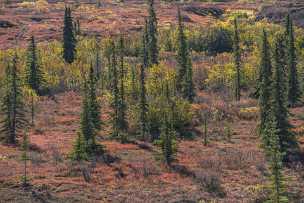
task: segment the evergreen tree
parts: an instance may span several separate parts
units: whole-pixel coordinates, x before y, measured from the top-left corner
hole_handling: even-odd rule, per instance
[[[190,100],[188,101],[193,101],[193,99],[195,95],[194,90],[194,86],[192,76],[192,65],[189,53],[186,37],[184,33],[184,27],[183,29],[182,19],[179,7],[178,8],[178,43],[177,60],[179,67],[176,80],[178,82],[177,84],[177,88],[179,92],[183,97],[184,98]]]
[[[260,133],[262,136],[265,145],[267,146],[268,144],[267,138],[267,134],[263,133],[266,124],[269,116],[271,112],[271,103],[272,81],[272,68],[270,52],[270,46],[267,38],[267,34],[265,30],[263,30],[262,43],[261,51],[260,72],[259,96],[260,116]]]
[[[27,53],[27,57],[26,76],[26,81],[29,86],[39,95],[41,88],[43,84],[44,80],[43,74],[38,62],[37,48],[36,45],[34,36],[32,36],[31,39],[30,43],[28,47]]]
[[[113,121],[112,119],[113,133],[113,137],[118,138],[119,138],[119,125],[120,127],[119,118],[119,110],[120,100],[118,84],[118,76],[116,56],[116,50],[114,41],[113,40],[109,43],[111,43],[111,54],[112,52],[111,59],[111,71],[113,75],[112,80],[112,85],[111,89],[113,97],[111,107],[112,105],[113,111],[113,116],[112,114]]]
[[[29,87],[37,94],[40,95],[41,90],[44,80],[43,74],[38,62],[37,48],[36,45],[34,36],[32,36],[31,39],[30,43],[28,47],[27,54],[26,76],[26,82]],[[32,125],[34,125],[35,106],[34,101],[34,95],[32,95],[31,102],[31,109]]]
[[[175,134],[174,127],[173,122],[174,124],[174,111],[175,113],[174,105],[174,101],[170,98],[170,94],[168,81],[165,82],[165,87],[163,93],[164,98],[165,102],[162,112],[163,112],[163,117],[160,140],[161,142],[161,147],[163,156],[166,163],[166,164],[170,166],[171,162],[173,161],[176,150],[175,143]]]
[[[285,22],[285,34],[287,38],[287,42],[288,40],[288,39],[290,32],[291,21],[290,14],[287,14]]]
[[[95,152],[96,146],[95,135],[96,137],[96,132],[94,124],[92,117],[92,111],[90,103],[87,81],[85,81],[84,90],[82,101],[82,109],[80,125],[80,130],[81,136],[83,136],[85,143],[85,147],[86,151],[88,154],[92,154]]]
[[[25,118],[25,112],[21,85],[21,81],[18,75],[17,68],[17,55],[15,55],[13,59],[12,67],[8,66],[6,73],[5,85],[4,94],[2,98],[1,109],[2,119],[0,122],[1,127],[0,128],[0,133],[3,134],[6,143],[11,144],[16,144],[16,136],[18,132],[26,126],[27,122]]]
[[[143,33],[142,50],[142,61],[143,59],[142,63],[144,64],[142,64],[144,68],[145,68],[149,67],[149,39],[148,26],[148,22],[146,18],[145,23],[145,25]]]
[[[147,37],[148,43],[147,45],[148,51],[149,66],[156,64],[158,64],[158,54],[159,56],[158,49],[158,38],[157,23],[157,19],[154,7],[154,0],[148,0],[148,7],[149,5],[148,11],[149,15],[148,20],[148,28],[147,26],[148,34],[148,39]]]
[[[74,32],[73,24],[73,20],[71,14],[71,9],[68,7],[66,7],[65,10],[64,20],[63,35],[63,57],[65,61],[66,62],[70,64],[73,62],[76,56],[76,40]]]
[[[24,164],[24,168],[23,175],[21,178],[23,188],[24,187],[25,187],[29,185],[28,180],[29,182],[27,172],[27,161],[30,160],[28,154],[29,143],[28,138],[28,134],[26,131],[25,134],[24,134],[22,143],[21,147],[22,151],[21,160],[22,160]]]
[[[89,96],[88,94],[89,103],[90,107],[91,117],[95,130],[97,131],[101,129],[100,108],[96,93],[96,84],[97,78],[95,77],[93,65],[91,64],[90,72],[89,75],[88,88]]]
[[[288,51],[287,60],[288,80],[289,85],[288,88],[288,100],[289,104],[293,107],[300,100],[301,96],[301,92],[299,82],[298,80],[297,65],[296,51],[295,44],[293,24],[292,20],[288,14],[287,21],[287,23],[286,23],[288,27],[286,28],[287,38],[287,47]]]
[[[234,60],[236,71],[235,91],[235,97],[236,101],[240,101],[241,94],[240,90],[241,92],[241,58],[240,41],[239,32],[238,27],[237,20],[235,17],[234,22]]]
[[[168,119],[166,114],[163,123],[163,125],[161,131],[161,137],[160,135],[161,141],[161,147],[163,156],[166,163],[166,164],[170,165],[174,158],[174,153],[175,153],[173,140],[174,138],[174,132],[172,122],[171,124],[169,120]]]
[[[287,97],[286,93],[287,91],[286,83],[287,85],[286,76],[284,70],[284,36],[280,34],[276,37],[275,42],[274,59],[275,65],[275,69],[273,85],[273,103],[270,108],[272,107],[273,109],[274,118],[276,123],[276,130],[279,137],[279,143],[281,151],[285,157],[292,151],[297,149],[298,145],[294,133],[290,132],[291,125],[288,120],[288,115],[289,115],[287,107]]]
[[[287,197],[285,193],[286,193],[285,182],[284,177],[282,173],[282,157],[283,157],[280,149],[279,138],[279,137],[276,130],[276,125],[277,125],[274,120],[270,118],[270,120],[265,128],[265,133],[268,135],[269,139],[269,145],[267,148],[267,153],[270,159],[270,168],[271,172],[270,181],[271,182],[270,187],[271,192],[269,200],[266,202],[276,203],[280,203],[289,202]]]
[[[120,78],[119,99],[118,113],[119,113],[118,117],[119,121],[118,119],[120,134],[120,136],[121,142],[125,142],[126,137],[125,136],[127,132],[128,128],[128,124],[126,118],[126,113],[127,107],[125,99],[125,95],[124,86],[125,86],[124,82],[125,78],[124,59],[125,52],[124,47],[124,40],[122,36],[121,36],[119,41],[119,45],[120,65]]]
[[[142,63],[140,67],[140,99],[139,103],[140,107],[140,133],[141,137],[143,140],[147,140],[147,131],[148,133],[147,118],[148,106],[146,97],[145,76],[145,70],[148,66],[147,60],[148,58],[148,54],[146,42],[146,32],[144,32],[143,34],[143,38],[142,47],[143,45],[142,52]]]
[[[186,84],[183,96],[184,98],[191,102],[193,102],[195,95],[195,90],[193,81],[193,77],[192,64],[190,60],[189,63],[186,74],[185,78]]]
[[[84,138],[82,134],[83,133],[78,132],[78,135],[74,145],[72,154],[71,155],[71,159],[75,161],[79,161],[86,160],[88,159],[88,155],[86,151],[86,146]]]

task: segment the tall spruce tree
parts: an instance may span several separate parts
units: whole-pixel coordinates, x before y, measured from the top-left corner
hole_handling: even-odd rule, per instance
[[[118,113],[119,113],[118,117],[119,121],[117,122],[119,123],[120,137],[121,142],[125,142],[126,137],[125,136],[127,132],[128,128],[128,124],[126,119],[126,115],[127,105],[125,99],[125,89],[124,91],[125,83],[125,78],[124,59],[125,51],[124,44],[124,40],[122,36],[121,35],[119,42],[119,46],[120,66],[119,82],[120,84],[119,93],[119,100]]]
[[[44,77],[41,69],[39,65],[38,58],[37,49],[34,36],[32,36],[28,47],[27,53],[26,78],[26,82],[29,87],[38,95],[40,95],[43,83],[44,83]],[[32,125],[34,125],[35,109],[34,99],[34,95],[32,95],[31,102],[31,109]]]
[[[292,152],[298,148],[297,140],[296,139],[295,134],[290,131],[291,125],[288,120],[288,115],[289,115],[287,107],[287,97],[286,93],[287,87],[286,75],[284,71],[284,37],[282,34],[278,34],[275,39],[275,43],[274,58],[275,68],[273,86],[273,103],[269,108],[273,107],[273,112],[276,125],[276,130],[279,137],[279,143],[282,154],[286,157]]]
[[[174,132],[173,125],[170,121],[170,118],[168,118],[168,115],[165,115],[163,121],[161,132],[161,137],[160,135],[161,141],[161,147],[163,156],[166,163],[166,164],[170,166],[174,158],[175,149],[174,148]],[[168,112],[164,113],[167,114]]]
[[[289,83],[288,90],[288,99],[289,105],[293,107],[294,106],[298,103],[301,97],[301,91],[298,78],[297,67],[297,61],[295,44],[294,33],[293,23],[292,20],[288,14],[286,26],[287,42],[287,60],[288,80],[288,85]]]
[[[267,34],[265,30],[263,30],[262,43],[260,57],[260,70],[259,68],[260,74],[259,91],[259,95],[260,117],[260,134],[262,137],[265,145],[267,146],[269,141],[268,140],[268,135],[264,133],[263,132],[267,123],[269,115],[270,115],[271,111],[272,88],[272,68],[270,50],[270,46],[267,38]]]
[[[27,125],[27,121],[25,117],[26,112],[24,107],[25,107],[23,100],[21,81],[18,75],[17,66],[17,55],[15,55],[13,59],[12,66],[8,65],[6,72],[4,95],[2,97],[1,108],[2,119],[0,122],[0,132],[4,137],[6,144],[16,144],[16,137],[17,133],[21,130]]]
[[[148,11],[149,15],[148,20],[148,27],[147,25],[148,33],[148,39],[147,37],[148,42],[147,46],[148,50],[148,55],[149,63],[148,61],[149,66],[160,63],[159,62],[158,59],[159,52],[158,54],[158,36],[157,23],[157,19],[154,7],[154,0],[148,0]]]
[[[184,31],[181,14],[180,9],[178,6],[178,44],[177,55],[178,69],[176,81],[177,81],[177,89],[180,94],[184,98],[190,100],[188,101],[193,101],[194,95],[195,97],[194,86],[192,76],[192,65],[190,56],[187,42],[186,37],[184,33]]]
[[[44,81],[44,78],[43,73],[39,65],[37,49],[34,36],[32,36],[28,47],[27,53],[27,57],[26,76],[26,81],[29,86],[39,95],[40,93],[40,91]]]
[[[143,33],[142,42],[142,63],[140,67],[140,96],[139,101],[140,113],[139,117],[140,123],[140,133],[141,139],[146,140],[147,140],[148,127],[147,120],[148,105],[146,95],[146,91],[145,74],[145,70],[148,66],[148,56],[147,37],[147,32],[146,28]]]
[[[97,79],[94,73],[94,71],[93,64],[91,64],[89,76],[88,85],[88,95],[90,110],[91,114],[91,118],[95,129],[97,131],[101,129],[101,122],[100,115],[101,115],[100,111],[100,107],[96,93],[96,85]]]
[[[68,7],[66,7],[65,10],[64,18],[63,35],[63,57],[65,61],[66,62],[70,64],[75,60],[76,54],[76,40],[73,25],[73,19],[71,13],[71,9]]]
[[[87,154],[92,154],[95,152],[96,146],[96,139],[95,141],[96,132],[94,124],[92,117],[92,111],[90,103],[88,85],[86,80],[84,83],[84,91],[82,97],[82,108],[80,126],[80,130],[81,136],[83,136],[85,143],[85,149]]]
[[[120,127],[119,118],[119,108],[120,102],[119,89],[118,85],[119,87],[118,81],[119,83],[118,76],[117,64],[116,53],[116,49],[115,44],[113,40],[112,39],[110,43],[111,51],[111,64],[112,80],[111,91],[113,96],[112,103],[111,105],[113,109],[112,121],[112,125],[113,131],[112,136],[116,138],[119,138],[119,125]]]
[[[280,147],[279,138],[279,137],[276,130],[276,124],[273,118],[270,118],[270,119],[265,128],[265,132],[268,136],[269,138],[269,146],[267,146],[267,155],[269,156],[270,166],[271,175],[270,178],[270,192],[271,190],[270,196],[268,202],[280,203],[289,202],[286,193],[285,180],[282,171],[283,166],[282,165],[282,158],[283,158]]]
[[[240,101],[241,93],[241,57],[240,40],[238,26],[237,20],[235,17],[234,22],[234,56],[234,60],[236,71],[235,88],[235,97],[236,101]]]
[[[162,153],[166,164],[170,166],[172,161],[173,161],[176,150],[175,141],[174,120],[174,116],[175,111],[174,106],[174,102],[171,98],[170,90],[169,89],[169,84],[167,80],[165,83],[165,87],[163,91],[164,104],[162,112],[163,112],[163,118],[161,132],[160,138],[161,144]]]

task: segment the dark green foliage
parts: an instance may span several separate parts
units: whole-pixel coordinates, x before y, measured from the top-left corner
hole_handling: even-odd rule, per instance
[[[298,148],[297,142],[294,134],[290,130],[291,126],[288,120],[288,115],[289,115],[287,107],[287,97],[286,93],[287,87],[286,75],[284,71],[284,36],[280,34],[275,38],[275,46],[274,55],[275,69],[273,85],[273,101],[272,105],[267,108],[273,108],[273,113],[276,124],[275,128],[277,132],[279,139],[279,143],[281,151],[285,157],[291,152]]]
[[[235,88],[235,97],[236,101],[240,101],[241,93],[241,57],[240,40],[238,27],[237,20],[235,17],[234,22],[234,56],[234,60],[236,71]]]
[[[145,25],[143,33],[142,44],[142,60],[144,61],[142,61],[144,68],[147,68],[149,65],[149,39],[148,26],[148,22],[149,21],[145,20]]]
[[[120,85],[119,92],[119,97],[118,116],[118,122],[119,126],[118,126],[120,133],[120,138],[121,142],[125,142],[125,136],[127,132],[128,128],[128,124],[126,119],[126,115],[127,105],[125,99],[125,93],[124,86],[125,86],[124,82],[125,78],[124,59],[124,54],[125,56],[124,49],[124,40],[122,36],[121,37],[119,42],[119,46],[120,64],[120,68],[119,81]]]
[[[41,89],[44,82],[44,77],[41,69],[39,65],[38,58],[37,49],[34,36],[32,36],[28,48],[27,53],[27,57],[26,76],[26,83],[39,95]]]
[[[91,65],[89,76],[88,85],[88,96],[90,108],[91,113],[91,117],[95,130],[97,131],[101,129],[100,108],[96,93],[96,85],[97,79],[94,73],[93,65]]]
[[[148,62],[149,66],[156,64],[158,64],[158,54],[159,56],[158,49],[158,38],[157,21],[156,14],[154,8],[154,0],[148,0],[148,7],[149,5],[148,11],[149,15],[147,24],[148,23],[147,27],[148,31],[148,39],[147,37],[148,44],[147,42],[148,57],[149,61]]]
[[[28,153],[29,143],[28,138],[28,134],[29,133],[25,132],[23,138],[22,144],[21,146],[22,152],[21,159],[24,163],[24,165],[23,176],[21,178],[22,186],[25,187],[29,185],[29,182],[27,174],[27,161],[31,159],[29,158]]]
[[[175,133],[174,129],[174,125],[175,113],[174,115],[175,109],[175,103],[171,96],[168,82],[165,82],[165,87],[163,91],[164,102],[165,102],[163,107],[162,109],[162,113],[163,117],[162,120],[162,124],[160,138],[160,142],[163,156],[166,163],[166,164],[170,165],[174,158],[176,151]]]
[[[97,39],[96,38],[96,42],[95,59],[95,65],[94,72],[96,76],[97,80],[103,80],[102,65],[102,61],[100,60],[102,60],[100,48],[99,43],[101,42]],[[101,81],[102,85],[102,89],[103,87],[103,81]]]
[[[111,64],[112,80],[112,84],[111,89],[113,97],[111,105],[113,109],[112,120],[112,125],[113,131],[112,136],[116,138],[119,138],[119,129],[120,123],[119,116],[120,97],[119,93],[118,82],[119,82],[118,77],[117,63],[116,54],[116,50],[114,41],[113,40],[109,43],[111,43],[111,48],[112,52],[111,59]]]
[[[86,151],[86,146],[84,138],[82,135],[83,134],[79,132],[73,148],[73,151],[70,158],[75,161],[79,161],[88,160],[88,155]]]
[[[40,95],[41,90],[44,82],[45,82],[43,74],[41,69],[39,65],[38,58],[37,49],[34,36],[32,36],[28,47],[27,54],[26,76],[26,82],[29,87],[37,94]],[[31,108],[32,125],[34,125],[35,106],[34,101],[34,96],[33,96],[32,95]]]
[[[289,83],[288,90],[288,101],[291,106],[295,106],[297,102],[299,102],[301,95],[300,85],[299,85],[297,69],[297,61],[295,43],[294,35],[293,24],[292,20],[288,14],[287,21],[287,25],[286,29],[287,37],[287,51],[288,49],[287,60],[288,80],[288,85]]]
[[[161,138],[160,142],[163,156],[166,163],[166,164],[170,165],[173,160],[174,160],[174,156],[176,151],[175,144],[175,135],[172,123],[169,120],[166,114],[165,117],[163,121],[160,138]]]
[[[271,118],[270,120],[265,128],[265,132],[269,138],[269,144],[266,150],[270,160],[270,169],[271,173],[270,180],[270,189],[271,193],[268,201],[265,202],[277,203],[280,203],[289,202],[286,194],[286,190],[284,177],[282,171],[283,167],[282,166],[282,158],[283,158],[280,147],[279,135],[277,133],[276,128],[277,124]]]
[[[194,90],[194,86],[192,76],[192,65],[187,42],[184,32],[180,10],[178,7],[178,44],[177,55],[178,69],[177,76],[176,80],[177,82],[176,86],[178,91],[182,97],[190,101],[193,101],[195,94]]]
[[[6,75],[4,89],[4,94],[1,99],[1,109],[2,119],[0,122],[0,132],[4,139],[6,143],[11,144],[16,144],[16,139],[17,133],[24,128],[27,124],[25,117],[25,112],[21,85],[21,81],[18,75],[17,68],[17,57],[15,54],[11,67],[9,64],[6,71]]]
[[[193,75],[192,64],[190,60],[189,59],[189,63],[185,77],[186,85],[183,93],[183,97],[189,101],[189,102],[193,102],[195,95],[195,89],[193,81]]]
[[[146,97],[145,76],[145,69],[146,69],[148,65],[147,61],[148,57],[148,53],[146,43],[147,43],[146,38],[146,32],[144,32],[143,35],[143,41],[142,46],[143,44],[142,53],[142,63],[140,67],[140,96],[139,100],[140,112],[140,133],[141,137],[143,140],[147,140],[147,131],[148,133],[147,124],[147,116],[148,106]]]
[[[85,149],[88,154],[92,154],[95,152],[96,144],[95,138],[96,134],[96,130],[94,124],[92,116],[92,111],[90,101],[88,86],[86,81],[85,80],[84,91],[82,101],[82,108],[80,126],[80,132],[84,139],[85,143]]]
[[[100,153],[103,153],[103,146],[96,143],[96,137],[97,133],[101,128],[100,110],[100,106],[97,99],[96,92],[96,79],[92,63],[89,74],[89,80],[84,82],[84,89],[82,97],[82,108],[80,126],[80,131],[74,145],[73,151],[71,154],[71,159],[76,161],[87,160],[90,156],[94,156]]]
[[[224,27],[212,27],[208,29],[206,34],[201,36],[197,39],[192,39],[190,42],[189,47],[195,51],[199,52],[204,51],[211,55],[215,55],[219,53],[229,52],[233,51],[233,37],[232,39],[233,34],[231,31]]]
[[[267,138],[267,134],[264,134],[263,131],[267,122],[268,118],[271,113],[271,105],[272,83],[272,69],[270,51],[270,46],[267,38],[267,34],[265,30],[263,30],[262,43],[260,58],[261,58],[260,65],[260,77],[258,86],[259,94],[260,117],[260,133],[262,136],[265,145],[267,146],[268,144]]]
[[[75,59],[76,55],[76,39],[74,34],[73,21],[71,14],[71,9],[68,7],[66,7],[65,10],[64,20],[63,35],[63,57],[65,61],[66,62],[71,64]]]

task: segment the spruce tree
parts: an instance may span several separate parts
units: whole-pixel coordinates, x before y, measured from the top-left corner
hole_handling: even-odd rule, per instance
[[[126,115],[127,105],[125,99],[125,92],[124,88],[125,84],[124,82],[125,78],[124,59],[125,52],[124,47],[124,40],[122,36],[121,36],[119,41],[119,45],[120,65],[120,69],[119,80],[120,85],[119,92],[119,100],[118,113],[119,113],[118,117],[119,121],[118,120],[119,125],[120,137],[121,142],[125,142],[126,137],[125,136],[127,132],[128,128],[128,124],[126,119]]]
[[[95,135],[96,137],[96,132],[94,124],[92,117],[92,111],[90,103],[89,94],[88,88],[87,81],[85,81],[84,90],[82,101],[82,108],[80,126],[80,130],[81,136],[83,136],[85,143],[85,149],[88,154],[92,154],[95,152],[96,146]]]
[[[38,56],[37,49],[34,36],[32,36],[28,47],[27,53],[27,57],[26,76],[26,83],[39,95],[41,89],[44,81],[44,77],[40,66],[38,60]]]
[[[171,124],[166,114],[164,117],[164,120],[162,125],[161,134],[160,139],[161,137],[161,147],[163,156],[166,163],[169,167],[174,158],[174,151],[175,153],[174,146],[174,132],[172,122]]]
[[[165,87],[163,92],[164,100],[164,106],[162,106],[163,117],[162,124],[161,133],[160,137],[162,153],[166,164],[170,166],[171,162],[173,161],[176,150],[175,145],[175,141],[174,120],[174,115],[175,111],[174,106],[174,102],[171,98],[168,81],[165,82]]]
[[[177,57],[178,67],[179,67],[176,80],[177,82],[177,88],[178,92],[182,95],[182,97],[189,100],[189,101],[193,101],[193,99],[195,95],[194,90],[194,86],[192,76],[192,65],[185,34],[184,35],[184,30],[182,22],[182,18],[181,16],[180,9],[178,6],[178,44]]]
[[[76,54],[76,40],[73,25],[73,20],[71,14],[71,9],[68,7],[66,7],[65,10],[64,20],[63,35],[63,57],[65,61],[66,62],[70,64],[75,60]]]
[[[70,158],[75,161],[81,161],[86,160],[88,159],[88,155],[86,151],[86,146],[84,138],[82,134],[83,133],[78,132],[77,138],[73,147],[73,150]]]
[[[146,40],[146,32],[143,33],[142,52],[142,63],[140,67],[140,99],[139,103],[140,109],[140,117],[139,115],[140,121],[140,133],[141,137],[143,140],[147,140],[147,134],[148,130],[147,119],[148,106],[146,97],[145,76],[145,70],[148,66],[147,60],[148,58],[148,54]]]
[[[234,22],[234,56],[234,60],[236,71],[235,89],[235,97],[236,101],[240,101],[241,93],[241,58],[240,41],[239,32],[238,27],[237,20],[235,17]]]
[[[16,144],[16,136],[18,132],[24,128],[27,124],[25,117],[25,110],[23,100],[23,96],[22,92],[21,81],[18,75],[17,68],[17,55],[15,55],[13,59],[12,66],[8,65],[6,72],[5,85],[4,94],[2,98],[1,107],[2,120],[0,122],[0,132],[4,137],[6,144]]]
[[[148,39],[147,37],[148,43],[147,45],[148,51],[149,66],[156,64],[158,64],[158,54],[159,56],[158,49],[158,36],[157,23],[157,19],[154,7],[154,0],[148,0],[148,7],[149,5],[148,11],[149,15],[148,20],[148,28],[147,26],[148,32]]]
[[[270,189],[271,193],[268,202],[276,203],[280,203],[289,202],[286,193],[285,180],[282,171],[283,168],[282,163],[282,158],[283,158],[280,147],[279,138],[276,129],[277,124],[275,122],[271,117],[265,128],[265,133],[268,135],[269,139],[269,145],[266,150],[269,157],[270,165],[271,176],[270,177]]]
[[[183,96],[184,98],[191,102],[193,102],[195,95],[195,89],[193,81],[193,75],[192,64],[190,60],[189,59],[189,64],[187,70],[185,78],[186,84]]]
[[[261,134],[265,145],[267,146],[268,144],[267,134],[263,133],[264,130],[269,116],[271,112],[271,108],[272,78],[272,68],[270,52],[270,46],[267,38],[267,34],[265,30],[263,30],[262,43],[260,57],[260,70],[259,68],[260,74],[259,95],[260,117],[260,136]]]
[[[98,80],[103,80],[102,69],[102,65],[101,58],[102,60],[101,54],[99,43],[100,43],[98,39],[96,37],[96,44],[95,59],[95,69],[94,71],[96,76]],[[101,81],[102,85],[102,89],[103,87],[103,81]]]
[[[291,125],[288,120],[288,115],[289,115],[287,107],[287,94],[286,96],[287,85],[286,76],[284,70],[284,35],[280,34],[276,36],[275,43],[274,57],[275,69],[273,85],[273,103],[269,108],[273,107],[273,112],[276,125],[276,130],[279,137],[279,143],[281,151],[286,158],[291,152],[292,152],[298,148],[298,146],[295,135],[290,131]]]
[[[112,132],[113,137],[118,138],[119,138],[119,124],[120,126],[119,119],[119,106],[120,100],[118,82],[119,82],[118,77],[116,53],[115,43],[112,39],[110,43],[111,49],[111,71],[113,76],[112,79],[111,91],[113,96],[112,103],[111,105],[113,109],[112,120],[113,118],[112,122],[113,134]]]
[[[142,64],[144,68],[145,68],[149,67],[149,39],[148,26],[148,22],[146,18],[145,22],[145,26],[143,31],[142,48],[142,61],[143,59],[142,63],[144,64]]]
[[[37,49],[34,36],[32,36],[28,47],[27,53],[26,78],[26,82],[29,87],[38,95],[40,95],[40,94],[44,80],[43,74],[38,61]],[[35,106],[34,101],[34,95],[32,95],[31,102],[31,109],[32,125],[34,125]]]
[[[288,80],[288,85],[289,83],[288,90],[288,101],[290,106],[294,107],[299,101],[301,97],[301,92],[299,83],[298,79],[297,66],[297,61],[295,44],[294,33],[293,24],[292,20],[288,15],[287,19],[287,23],[286,23],[288,27],[286,28],[287,38],[287,51],[288,49],[287,60]]]
[[[94,73],[94,71],[93,64],[91,64],[88,83],[88,96],[91,115],[91,118],[96,132],[101,129],[100,108],[100,107],[96,93],[96,85],[97,79]]]

